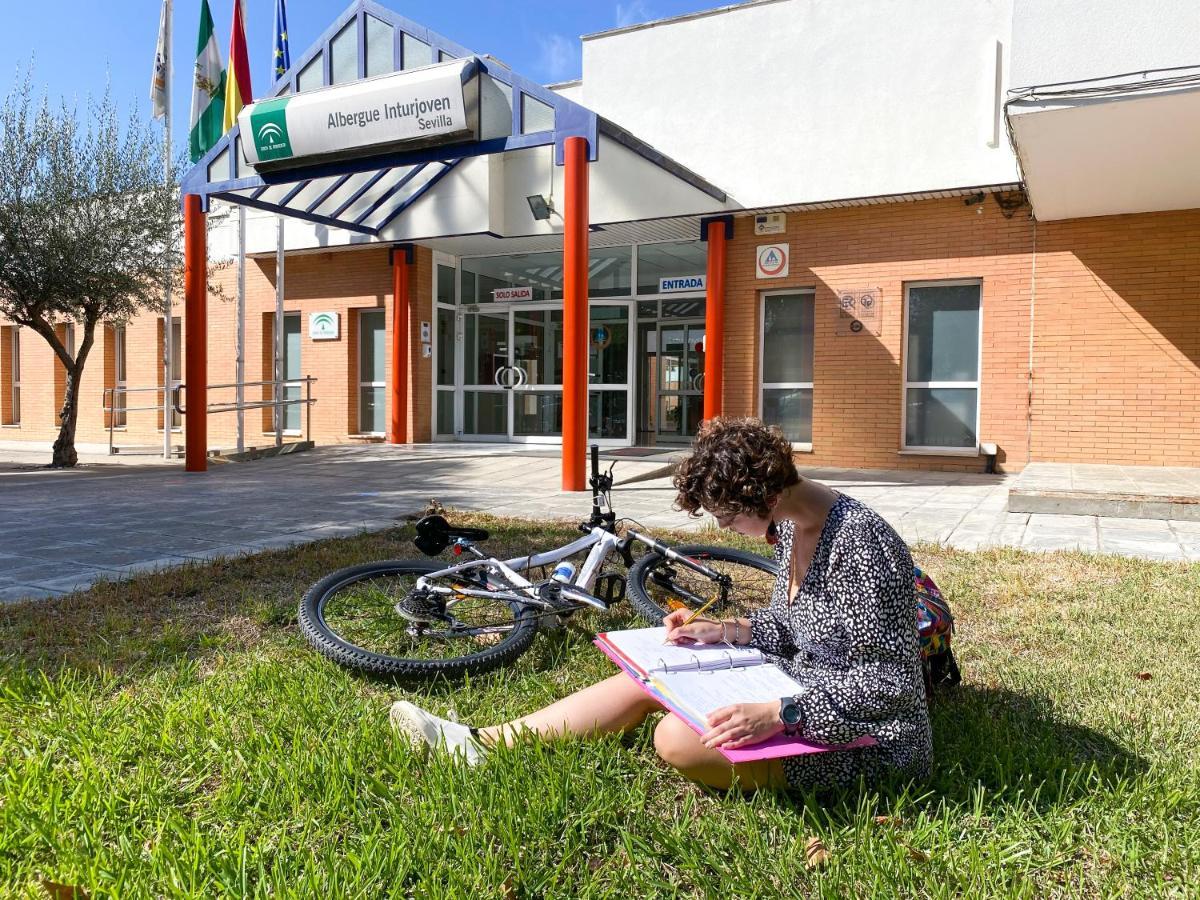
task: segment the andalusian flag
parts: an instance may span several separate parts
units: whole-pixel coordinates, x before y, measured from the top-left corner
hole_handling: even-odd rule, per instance
[[[226,83],[226,74],[222,64],[208,1],[201,0],[201,12],[191,111],[190,152],[192,163],[197,162],[207,153],[224,133],[223,125]]]
[[[224,111],[224,130],[228,131],[236,124],[238,115],[245,105],[253,101],[245,29],[245,16],[243,0],[234,0],[229,57],[229,76],[226,81]]]

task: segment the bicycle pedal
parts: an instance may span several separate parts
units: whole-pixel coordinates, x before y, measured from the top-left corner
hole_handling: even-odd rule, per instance
[[[599,576],[595,582],[594,594],[610,606],[626,597],[626,577],[618,573],[607,573]]]

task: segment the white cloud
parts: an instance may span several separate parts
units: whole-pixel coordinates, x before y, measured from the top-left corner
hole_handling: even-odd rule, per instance
[[[616,3],[616,27],[624,27],[649,21],[653,17],[642,0],[630,0],[624,3],[620,2]]]
[[[540,49],[540,55],[539,64],[544,77],[551,81],[561,80],[573,74],[577,54],[574,42],[561,34],[551,34],[539,37]]]

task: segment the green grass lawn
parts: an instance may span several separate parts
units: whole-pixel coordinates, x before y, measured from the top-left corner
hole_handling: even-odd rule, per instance
[[[941,694],[934,707],[935,773],[931,781],[835,796],[717,795],[689,784],[658,761],[651,746],[652,723],[627,737],[502,749],[474,771],[412,751],[388,732],[387,707],[399,695],[481,725],[523,713],[616,671],[590,644],[593,631],[635,624],[626,606],[610,616],[581,615],[564,631],[543,633],[516,666],[469,682],[414,691],[356,676],[321,659],[300,640],[293,618],[303,588],[334,568],[374,559],[417,555],[392,532],[150,575],[53,601],[0,608],[0,896],[46,897],[41,880],[82,887],[92,896],[526,897],[1015,896],[1195,896],[1200,879],[1200,567],[1061,553],[1043,556],[1008,550],[972,553],[924,547],[914,553],[955,605],[964,684]],[[574,536],[570,528],[462,516],[494,530],[493,552],[511,555]],[[823,864],[808,866],[805,845],[815,836],[829,852]]]

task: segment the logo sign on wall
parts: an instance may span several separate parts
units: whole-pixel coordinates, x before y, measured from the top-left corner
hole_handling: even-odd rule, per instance
[[[334,340],[339,338],[339,332],[340,318],[338,312],[316,312],[309,315],[309,334],[311,340]]]
[[[781,278],[789,275],[789,244],[784,244],[758,245],[756,259],[756,278],[761,279]]]
[[[877,336],[881,333],[881,293],[878,287],[842,290],[835,295],[838,308],[837,328],[836,332],[838,336],[856,335],[865,333]]]
[[[659,292],[664,293],[693,291],[702,291],[706,289],[706,275],[694,275],[690,276],[665,278],[659,278]]]
[[[534,299],[533,288],[529,286],[523,286],[519,287],[501,288],[492,291],[493,300],[497,302],[506,301],[530,301]]]

